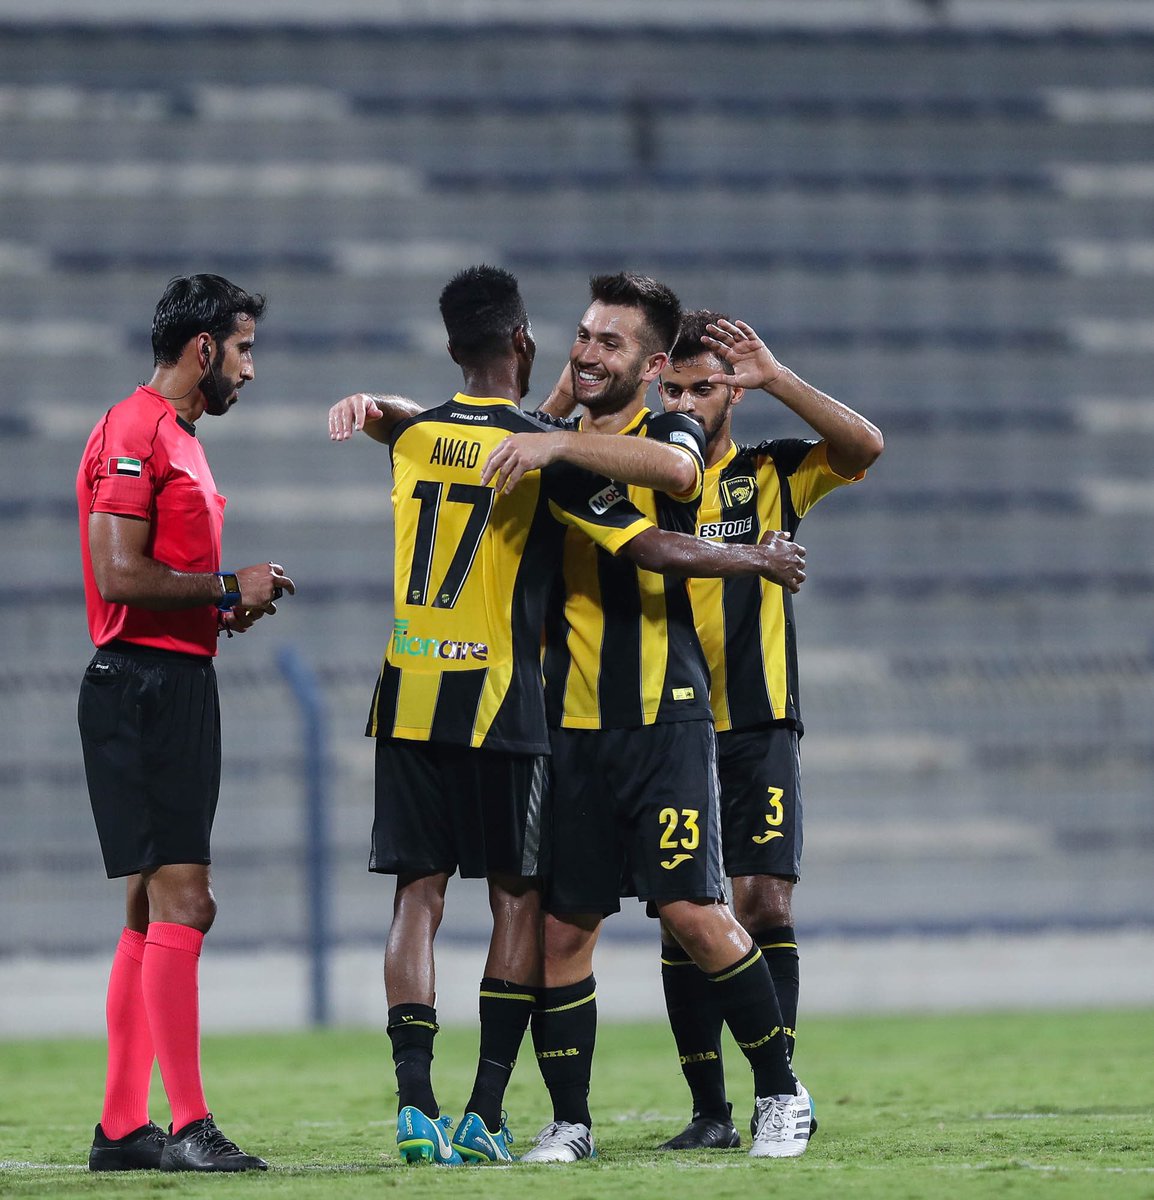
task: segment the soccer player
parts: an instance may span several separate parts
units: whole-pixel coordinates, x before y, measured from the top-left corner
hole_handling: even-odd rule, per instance
[[[404,1160],[442,1163],[510,1161],[510,1136],[501,1112],[504,1093],[540,984],[540,877],[544,812],[548,802],[549,746],[539,657],[546,601],[559,576],[567,529],[650,570],[691,570],[716,574],[768,572],[792,587],[800,585],[802,553],[786,538],[743,549],[744,558],[716,545],[703,557],[699,538],[660,531],[629,503],[619,486],[580,467],[595,466],[641,480],[677,475],[694,491],[700,487],[699,434],[684,447],[552,432],[517,408],[527,389],[536,346],[515,278],[497,267],[469,267],[448,283],[439,300],[452,355],[463,371],[463,392],[428,412],[398,397],[349,396],[330,409],[330,437],[341,442],[358,429],[390,447],[394,481],[394,628],[373,700],[367,734],[376,738],[376,806],[369,869],[398,876],[385,960],[388,1024],[398,1084],[398,1148]],[[481,1045],[473,1090],[458,1129],[442,1114],[430,1080],[436,1020],[433,942],[441,920],[447,881],[454,872],[488,879],[493,928],[480,996]],[[507,439],[522,449],[517,465],[486,461]]]
[[[798,953],[790,899],[799,876],[802,836],[799,740],[802,732],[792,594],[766,580],[690,580],[695,623],[711,672],[710,697],[718,739],[723,854],[737,919],[761,949],[773,977],[792,1060],[799,993]],[[697,536],[724,544],[755,543],[764,529],[795,531],[808,510],[831,490],[860,479],[884,449],[882,435],[868,420],[805,382],[779,363],[751,327],[706,310],[687,314],[660,382],[666,410],[687,415],[700,424],[706,436],[706,475],[697,522]],[[726,1096],[721,1050],[721,1016],[706,978],[663,927],[662,974],[668,1014],[694,1107],[690,1124],[661,1149],[725,1148],[740,1145]],[[761,388],[806,421],[820,437],[816,440],[783,439],[736,446],[731,437],[733,410],[749,388]]]
[[[155,370],[149,382],[101,416],[86,444],[76,481],[87,618],[95,650],[79,691],[78,717],[90,798],[107,875],[126,879],[126,921],[113,962],[107,993],[108,1060],[104,1105],[89,1157],[90,1170],[236,1171],[267,1169],[264,1159],[244,1153],[217,1128],[206,1104],[201,1077],[198,995],[198,957],[217,910],[210,883],[210,834],[219,793],[221,749],[218,701],[213,664],[219,633],[240,633],[276,610],[275,599],[296,589],[278,564],[267,562],[232,571],[220,569],[224,498],[217,491],[194,425],[203,414],[225,415],[254,373],[251,348],[266,301],[213,274],[171,280],[156,308],[152,330]],[[155,1057],[173,1115],[168,1135],[148,1118],[148,1097]]]
[[[603,917],[619,910],[622,885],[654,908],[690,959],[704,972],[716,1005],[749,1059],[754,1074],[754,1157],[797,1157],[806,1149],[812,1113],[809,1095],[792,1074],[773,985],[764,957],[725,904],[720,847],[716,745],[709,700],[709,676],[684,582],[652,575],[567,535],[563,594],[549,615],[545,661],[546,691],[554,765],[554,798],[545,933],[545,984],[531,1025],[537,1059],[552,1100],[553,1117],[522,1161],[568,1163],[594,1155],[589,1088],[596,1024],[593,954]],[[681,444],[701,428],[678,414],[652,413],[645,405],[646,390],[665,367],[679,328],[681,308],[671,289],[647,277],[625,272],[591,279],[591,303],[580,321],[560,391],[586,411],[576,426],[584,431]],[[629,487],[629,499],[663,528],[693,530],[700,492],[671,480],[656,487]]]

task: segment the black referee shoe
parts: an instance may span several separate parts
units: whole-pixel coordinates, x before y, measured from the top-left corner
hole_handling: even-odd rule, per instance
[[[204,1118],[191,1122],[176,1133],[170,1133],[166,1140],[159,1164],[161,1171],[240,1172],[250,1170],[268,1170],[268,1163],[263,1159],[243,1152],[217,1128],[210,1113]]]
[[[731,1119],[732,1105],[728,1106],[730,1115],[726,1120],[696,1115],[682,1132],[658,1147],[659,1150],[716,1149],[728,1149],[740,1147],[740,1136]]]
[[[149,1169],[158,1169],[166,1137],[164,1130],[154,1123],[150,1122],[119,1139],[111,1139],[105,1134],[101,1125],[97,1123],[89,1158],[89,1171],[119,1171]]]

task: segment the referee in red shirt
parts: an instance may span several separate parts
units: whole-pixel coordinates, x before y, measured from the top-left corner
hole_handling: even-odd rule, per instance
[[[221,752],[218,698],[213,664],[219,633],[242,633],[296,588],[278,563],[266,562],[233,571],[220,569],[221,533],[226,499],[218,493],[194,425],[203,414],[224,415],[254,374],[251,348],[266,301],[211,273],[172,279],[156,307],[152,331],[155,370],[150,380],[102,416],[87,442],[76,483],[88,624],[96,650],[80,688],[78,718],[91,803],[107,874],[127,881],[126,922],[114,958],[107,993],[108,1065],[104,1104],[89,1157],[90,1170],[239,1171],[268,1168],[264,1159],[244,1153],[218,1130],[205,1102],[200,1069],[198,958],[216,911],[210,878],[210,834],[219,792]],[[173,1119],[168,1134],[148,1118],[148,1096],[153,1060],[158,1060]]]

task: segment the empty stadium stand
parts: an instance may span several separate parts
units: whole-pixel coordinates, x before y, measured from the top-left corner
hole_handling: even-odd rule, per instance
[[[0,906],[21,916],[0,928],[0,953],[100,946],[116,903],[100,882],[74,726],[75,689],[87,654],[71,485],[83,440],[100,412],[150,373],[151,308],[170,275],[212,269],[271,296],[256,348],[257,379],[228,421],[201,423],[215,477],[230,499],[226,541],[232,563],[275,554],[301,587],[271,628],[225,648],[220,669],[229,725],[217,871],[230,896],[217,933],[222,941],[300,943],[301,733],[275,651],[291,643],[318,674],[329,709],[335,936],[343,941],[380,937],[385,885],[364,873],[372,759],[360,729],[390,617],[388,459],[373,443],[332,447],[324,425],[329,403],[358,388],[405,391],[431,403],[457,387],[435,310],[442,282],[470,261],[505,264],[520,276],[539,339],[538,395],[554,381],[594,271],[632,267],[668,280],[686,302],[749,319],[790,367],[877,421],[888,448],[865,484],[825,501],[801,527],[812,573],[799,602],[806,716],[807,875],[798,918],[812,930],[994,929],[1154,922],[1154,639],[1154,396],[1154,28],[1135,25],[924,23],[672,27],[655,22],[267,24],[0,18],[0,524],[7,563],[0,672]],[[805,431],[764,397],[749,397],[737,417],[744,441]]]

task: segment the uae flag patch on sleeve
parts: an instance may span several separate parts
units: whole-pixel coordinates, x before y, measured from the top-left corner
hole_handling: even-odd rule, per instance
[[[135,477],[139,478],[142,473],[142,463],[139,459],[127,457],[111,457],[108,461],[108,469],[107,474],[111,476],[118,475]]]

